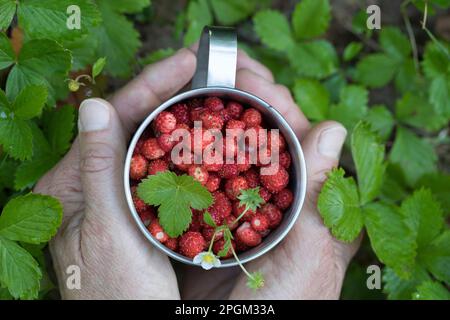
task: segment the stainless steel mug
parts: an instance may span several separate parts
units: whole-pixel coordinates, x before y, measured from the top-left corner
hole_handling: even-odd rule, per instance
[[[152,236],[141,220],[133,204],[129,174],[131,160],[136,144],[144,131],[159,113],[177,103],[187,99],[215,96],[226,99],[230,99],[252,107],[260,111],[270,127],[279,129],[285,138],[292,158],[292,163],[290,175],[290,187],[294,194],[294,200],[291,206],[284,214],[281,224],[266,237],[261,244],[239,255],[240,262],[245,263],[260,257],[276,246],[288,233],[298,218],[305,199],[307,175],[304,155],[299,141],[294,132],[279,112],[263,100],[249,93],[235,88],[237,53],[237,38],[233,29],[221,27],[205,27],[202,34],[197,55],[197,69],[192,81],[192,90],[180,93],[162,104],[152,112],[148,116],[140,126],[132,139],[126,158],[124,170],[124,185],[128,204],[132,215],[139,229],[152,244],[171,258],[190,265],[195,265],[192,260],[188,258],[170,250]],[[228,267],[238,265],[233,257],[222,261],[221,267]]]

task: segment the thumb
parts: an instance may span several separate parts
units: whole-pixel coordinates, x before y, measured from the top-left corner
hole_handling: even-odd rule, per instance
[[[125,137],[120,120],[113,106],[105,100],[99,99],[89,99],[82,102],[79,111],[79,124],[80,164],[81,179],[83,192],[86,204],[86,216],[93,215],[94,221],[100,221],[113,218],[109,213],[121,212],[120,208],[125,206],[125,201],[123,201],[123,165],[126,152],[126,148]]]

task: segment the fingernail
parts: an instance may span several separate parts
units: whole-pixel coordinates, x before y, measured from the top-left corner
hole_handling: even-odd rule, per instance
[[[79,109],[79,120],[78,124],[80,132],[84,132],[99,131],[103,130],[107,128],[109,124],[110,114],[108,106],[96,99],[87,99],[82,102]]]
[[[320,134],[318,146],[318,150],[321,155],[338,160],[340,156],[341,150],[346,138],[347,134],[346,129],[342,126],[335,126],[325,130]]]

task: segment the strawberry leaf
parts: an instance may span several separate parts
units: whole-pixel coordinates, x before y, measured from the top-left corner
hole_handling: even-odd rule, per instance
[[[411,296],[415,300],[446,300],[446,301],[450,300],[450,294],[448,290],[441,284],[435,281],[426,281],[419,286],[416,292]]]
[[[30,85],[21,90],[19,94],[16,98],[12,108],[15,116],[21,119],[26,120],[36,117],[40,115],[45,104],[47,100],[47,87],[40,85]]]
[[[14,17],[16,10],[16,1],[14,0],[0,0],[0,31],[8,29]]]
[[[257,188],[247,189],[243,189],[238,197],[237,197],[240,201],[240,206],[245,206],[246,211],[247,210],[255,211],[265,202],[262,198],[259,193],[259,187],[255,187]]]

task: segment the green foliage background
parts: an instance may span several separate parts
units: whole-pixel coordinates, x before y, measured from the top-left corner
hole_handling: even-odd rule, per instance
[[[0,61],[0,203],[3,209],[0,219],[0,299],[33,299],[46,297],[55,288],[49,278],[44,254],[47,241],[54,235],[61,221],[62,209],[57,199],[29,193],[36,181],[66,153],[75,134],[76,106],[83,97],[111,91],[138,72],[142,67],[171,55],[178,48],[196,41],[204,25],[219,24],[237,27],[243,50],[269,67],[278,81],[289,88],[305,115],[313,122],[329,119],[340,121],[350,132],[341,168],[332,171],[319,198],[319,210],[331,233],[342,241],[352,241],[365,229],[365,235],[361,249],[348,271],[342,294],[343,299],[449,299],[450,267],[450,232],[447,225],[450,208],[450,178],[445,156],[449,147],[448,126],[450,115],[450,46],[448,40],[441,39],[424,24],[411,22],[409,15],[416,11],[425,19],[449,9],[450,0],[412,0],[398,1],[404,20],[402,25],[385,25],[382,18],[382,30],[367,30],[365,3],[355,14],[346,32],[351,40],[342,48],[330,40],[335,10],[334,0],[295,0],[290,10],[277,10],[273,0],[194,0],[177,2],[176,17],[169,22],[159,18],[153,9],[160,1],[140,0],[0,0]],[[152,40],[145,28],[149,26],[160,31],[170,26],[170,45],[142,55],[142,37],[145,49]],[[95,64],[94,75],[104,72],[95,86],[89,85],[76,94],[69,92],[66,80],[82,74],[91,74],[90,67]],[[372,264],[383,266],[383,290],[368,290],[366,268]],[[77,4],[82,11],[82,29],[73,31],[66,28],[67,6]],[[392,92],[382,105],[375,101],[387,92]],[[20,29],[23,39],[14,32]]]

